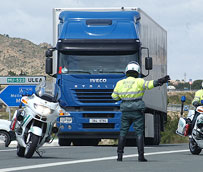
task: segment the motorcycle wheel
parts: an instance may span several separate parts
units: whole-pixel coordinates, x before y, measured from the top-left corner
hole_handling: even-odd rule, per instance
[[[25,158],[31,158],[36,150],[39,140],[40,137],[34,134],[30,133],[30,136],[28,141],[26,145],[25,152]]]
[[[25,152],[25,148],[21,146],[18,144],[17,147],[17,155],[20,157],[24,157]]]
[[[189,146],[190,152],[194,155],[199,155],[201,151],[201,147],[200,149],[197,144],[193,138],[190,138],[189,141]]]

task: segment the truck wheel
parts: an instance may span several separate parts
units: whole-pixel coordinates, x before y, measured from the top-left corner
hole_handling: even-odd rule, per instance
[[[197,144],[193,138],[190,138],[189,141],[189,146],[190,152],[194,155],[199,155],[201,151],[201,147],[200,149]]]
[[[74,139],[73,141],[73,145],[76,146],[85,146],[86,142],[85,144],[84,139]]]
[[[85,145],[90,146],[97,146],[101,140],[99,139],[88,139],[86,140],[87,144]]]
[[[31,158],[36,150],[39,140],[40,137],[32,133],[31,132],[28,136],[29,138],[28,142],[26,143],[25,154],[26,159],[27,158]],[[30,138],[29,136],[30,134]]]
[[[25,150],[26,149],[18,144],[17,147],[17,155],[20,157],[24,157]]]
[[[60,146],[70,146],[71,145],[71,141],[72,140],[68,139],[59,138],[58,143]]]
[[[5,143],[5,147],[8,147],[11,141],[11,138],[8,132],[2,130],[1,132],[0,130],[0,140],[1,140]]]

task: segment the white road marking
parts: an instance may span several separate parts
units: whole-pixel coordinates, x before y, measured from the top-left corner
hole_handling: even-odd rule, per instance
[[[66,149],[64,148],[69,149],[72,147],[66,146],[43,146],[43,147],[38,150],[51,149],[57,149],[55,148],[60,149]],[[0,152],[7,152],[8,150],[8,152],[12,151],[16,151],[16,147],[15,149],[9,149],[7,148],[3,150],[0,150]]]
[[[5,150],[0,150],[0,152],[4,152],[11,151],[16,151],[16,149],[7,149]]]
[[[36,165],[23,166],[19,167],[6,168],[0,169],[1,172],[7,172],[20,170],[24,170],[40,168],[50,167],[57,166],[73,164],[83,163],[92,162],[100,161],[109,160],[117,159],[117,156],[112,156],[110,157],[96,158],[90,159],[76,160],[72,161],[58,162],[52,163],[48,163]],[[179,150],[169,151],[155,152],[149,153],[145,153],[146,156],[152,155],[169,154],[173,153],[188,152],[189,150],[190,149],[186,149],[184,150]],[[123,158],[136,157],[139,155],[137,154],[133,154],[129,155],[124,155]]]

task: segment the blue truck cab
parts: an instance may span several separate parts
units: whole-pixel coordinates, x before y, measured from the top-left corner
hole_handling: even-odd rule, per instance
[[[46,73],[54,77],[56,83],[60,86],[62,95],[60,100],[60,104],[66,111],[65,115],[58,118],[57,123],[59,130],[58,137],[60,146],[69,145],[72,141],[74,145],[97,145],[101,139],[113,139],[119,137],[121,113],[119,109],[120,101],[116,102],[110,97],[117,82],[125,77],[125,66],[131,61],[137,61],[141,66],[145,66],[145,70],[151,69],[152,62],[148,52],[147,58],[143,59],[141,54],[147,48],[142,48],[142,44],[140,40],[140,12],[136,10],[103,10],[82,10],[60,9],[54,9],[55,43],[55,47],[46,51]],[[134,138],[133,127],[131,127],[127,138]],[[53,51],[55,51],[55,57],[53,57]]]

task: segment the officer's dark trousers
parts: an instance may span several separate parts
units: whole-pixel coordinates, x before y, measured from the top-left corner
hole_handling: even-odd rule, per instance
[[[141,135],[143,135],[144,129],[144,114],[140,111],[135,111],[131,112],[122,112],[121,124],[120,135],[121,136],[126,136],[128,132],[131,125],[133,124],[133,129],[134,127],[136,136]]]
[[[122,155],[124,151],[125,142],[127,133],[128,133],[130,127],[133,123],[133,127],[135,130],[135,132],[138,149],[139,157],[139,161],[141,157],[141,159],[144,159],[144,135],[143,137],[144,131],[144,114],[140,111],[134,111],[132,112],[122,112],[121,125],[119,140],[117,152],[118,154],[118,160],[121,161],[122,161]]]

